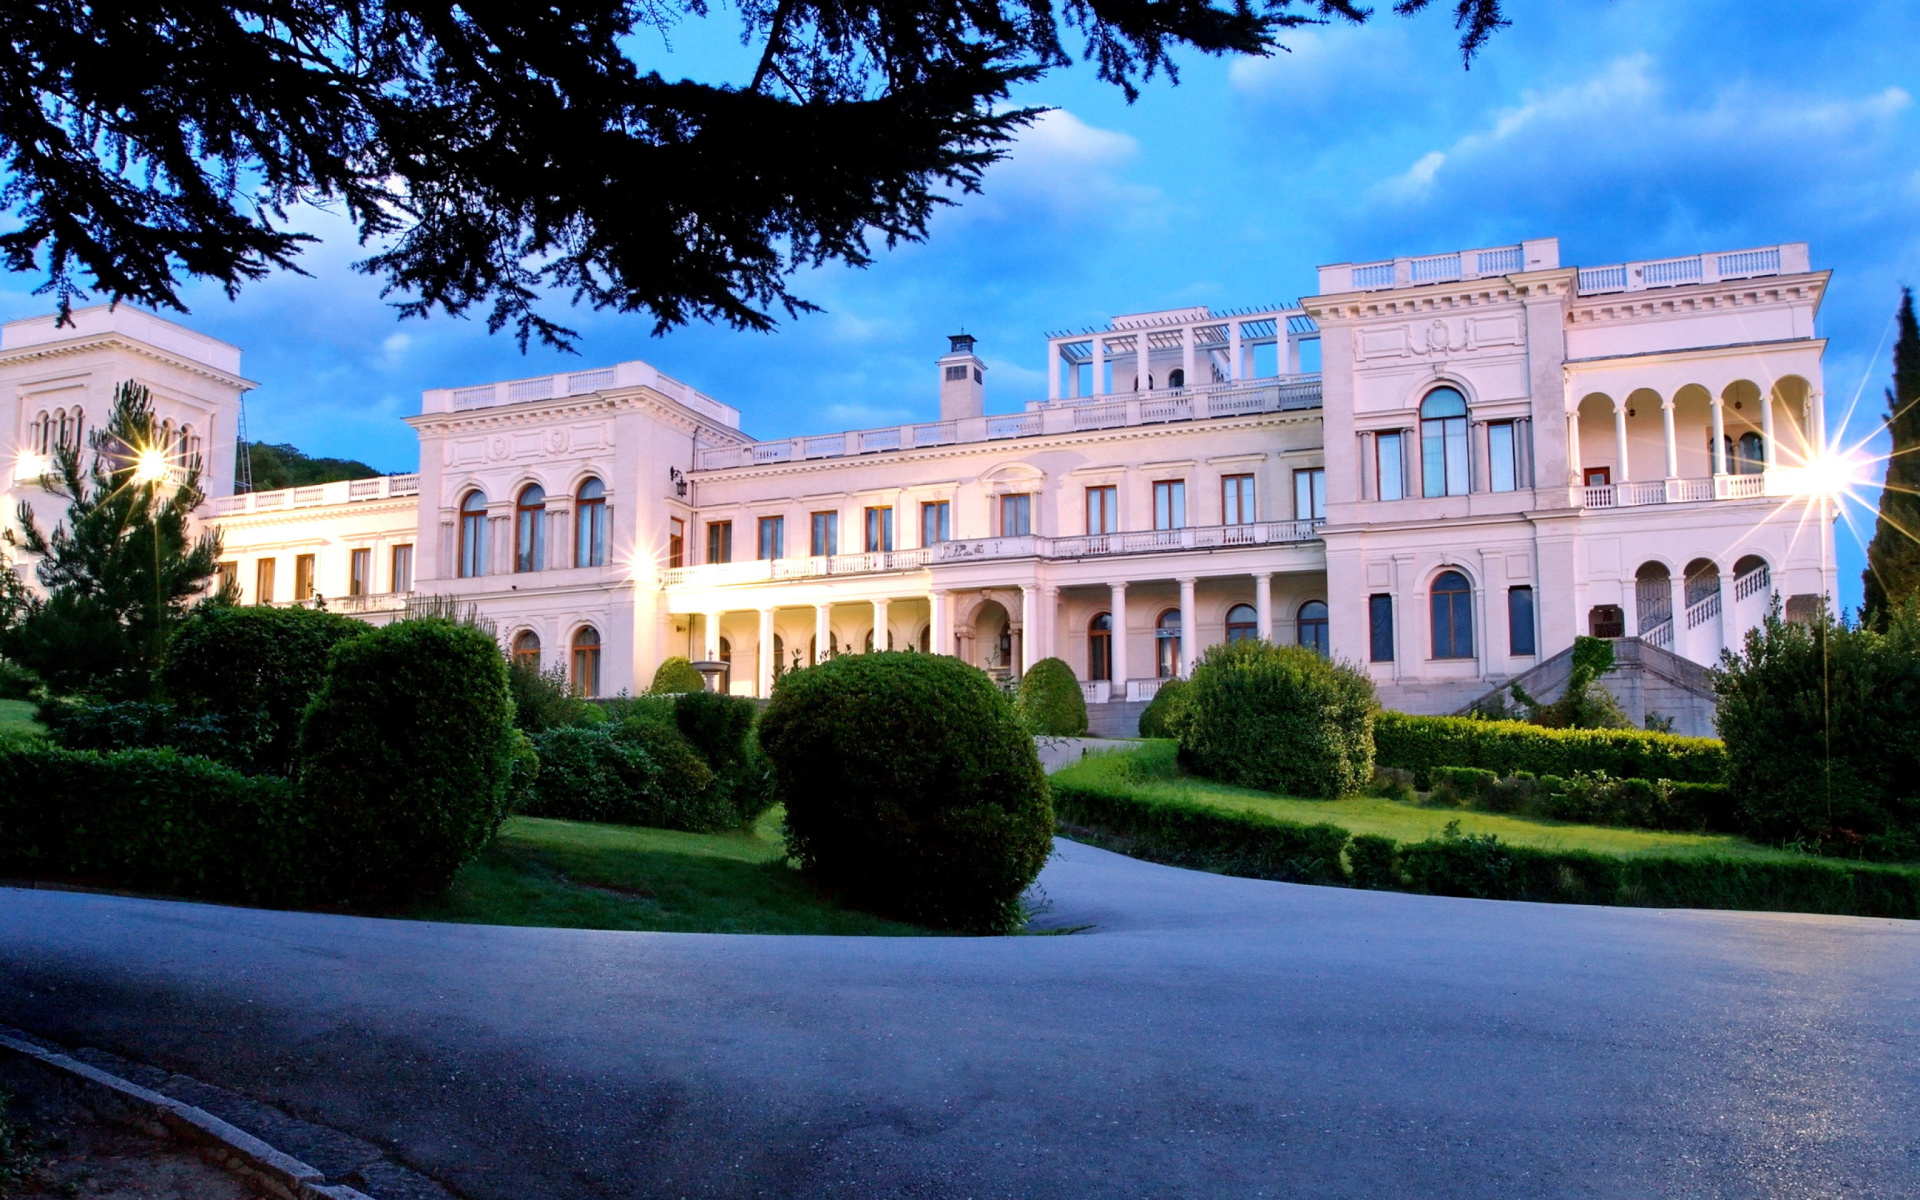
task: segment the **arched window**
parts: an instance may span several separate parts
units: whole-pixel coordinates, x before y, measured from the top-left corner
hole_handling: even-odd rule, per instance
[[[179,432],[178,445],[178,458],[183,467],[190,464],[193,455],[197,453],[198,448],[197,444],[198,440],[191,425],[182,425]]]
[[[576,505],[576,526],[577,532],[576,567],[605,566],[607,534],[605,491],[603,483],[598,478],[589,478],[579,488]]]
[[[1736,444],[1735,464],[1732,469],[1734,474],[1760,474],[1765,468],[1765,452],[1764,439],[1761,433],[1749,431],[1741,435]]]
[[[538,634],[532,630],[523,630],[513,639],[511,656],[515,665],[536,671],[540,669],[541,645]]]
[[[1326,603],[1318,600],[1311,600],[1302,604],[1297,615],[1297,640],[1300,645],[1312,649],[1324,658],[1330,654],[1329,639],[1328,610]]]
[[[574,635],[572,643],[572,666],[571,679],[575,695],[594,696],[599,694],[600,686],[601,645],[597,630],[591,626],[584,626]]]
[[[52,424],[50,414],[42,410],[31,429],[29,439],[29,448],[40,455],[47,455],[51,453],[51,436]]]
[[[81,448],[84,435],[84,415],[80,408],[76,407],[69,410],[62,424],[62,443],[77,451]]]
[[[1185,379],[1184,370],[1180,368],[1174,368],[1169,372],[1168,379],[1168,386],[1171,388],[1181,388],[1185,386]]]
[[[1433,656],[1438,659],[1472,658],[1474,654],[1472,630],[1471,591],[1469,581],[1460,572],[1448,571],[1441,574],[1433,583],[1430,597]]]
[[[1102,612],[1091,618],[1088,625],[1088,645],[1087,676],[1090,681],[1109,681],[1112,677],[1112,618],[1110,613]]]
[[[475,490],[468,493],[462,502],[460,512],[460,543],[459,576],[464,577],[478,577],[486,574],[487,558],[487,498],[483,491]]]
[[[542,569],[545,557],[545,537],[546,513],[544,488],[537,484],[530,484],[522,490],[516,502],[515,513],[515,572],[532,572]]]
[[[73,419],[66,409],[56,410],[55,417],[58,424],[58,444],[63,447],[74,445],[73,432]]]
[[[1420,405],[1422,448],[1422,478],[1424,496],[1431,497],[1468,494],[1470,478],[1468,451],[1467,408],[1464,396],[1453,387],[1439,387],[1428,393]]]
[[[1252,640],[1259,637],[1257,610],[1253,607],[1242,603],[1229,609],[1226,615],[1226,640],[1230,643],[1242,640]]]
[[[1158,678],[1176,678],[1180,672],[1182,622],[1180,609],[1172,608],[1162,612],[1157,619],[1155,628],[1156,672]]]

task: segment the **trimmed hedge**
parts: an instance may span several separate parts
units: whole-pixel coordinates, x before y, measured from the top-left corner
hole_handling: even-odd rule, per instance
[[[250,776],[203,758],[184,757],[167,748],[102,753],[58,747],[35,738],[0,743],[0,875],[65,881],[238,902],[295,904],[319,891],[312,817],[288,780]]]
[[[1295,795],[1331,798],[1356,791],[1372,777],[1374,756],[1373,722],[1378,706],[1371,681],[1354,668],[1330,661],[1305,646],[1277,646],[1256,639],[1209,646],[1187,684],[1180,728],[1180,762],[1199,775],[1240,786]]]
[[[1084,696],[1070,666],[1056,656],[1040,660],[1024,673],[1019,685],[1015,710],[1033,733],[1048,736],[1078,736],[1087,733],[1088,719]]]
[[[1570,779],[1524,775],[1501,778],[1488,769],[1469,767],[1433,767],[1431,772],[1433,787],[1428,804],[1464,804],[1477,809],[1577,823],[1686,832],[1743,833],[1730,788],[1719,783],[1676,783],[1665,780],[1619,779],[1581,773]]]
[[[658,667],[648,692],[655,695],[689,693],[703,691],[706,687],[704,678],[692,668],[689,660],[683,657],[675,656],[664,660]]]
[[[785,803],[787,848],[813,879],[867,910],[932,926],[987,933],[1012,931],[1024,922],[1021,897],[1051,853],[1054,814],[1034,743],[1005,696],[984,672],[952,658],[903,651],[838,657],[782,676],[760,725],[761,743],[773,764],[778,797]]]
[[[505,662],[491,636],[471,626],[431,618],[402,621],[337,644],[324,682],[304,716],[300,784],[327,836],[332,881],[341,899],[391,901],[444,889],[458,869],[494,835],[509,811],[516,740]]]
[[[221,748],[194,748],[246,772],[292,775],[302,714],[322,684],[334,646],[369,633],[370,627],[351,618],[317,609],[254,606],[206,605],[195,609],[172,635],[158,677],[163,690],[184,720],[217,720],[226,740]]]
[[[1578,772],[1603,773],[1618,779],[1662,779],[1693,783],[1720,783],[1726,778],[1727,760],[1724,746],[1717,739],[1685,737],[1634,730],[1593,730],[1549,729],[1515,721],[1491,721],[1459,717],[1426,717],[1388,711],[1379,714],[1372,727],[1377,764],[1413,771],[1417,788],[1431,788],[1434,767],[1479,767],[1507,776],[1525,773],[1570,777]]]
[[[1138,723],[1138,734],[1144,738],[1179,738],[1188,682],[1180,679],[1169,679],[1162,684],[1141,714]]]
[[[1053,794],[1064,832],[1151,861],[1250,877],[1490,899],[1648,907],[1682,907],[1920,918],[1920,869],[1816,858],[1773,862],[1717,857],[1615,857],[1583,851],[1551,851],[1506,844],[1491,835],[1459,835],[1457,830],[1414,844],[1374,835],[1352,836],[1333,824],[1306,824],[1140,794],[1110,786],[1092,786],[1056,776]]]

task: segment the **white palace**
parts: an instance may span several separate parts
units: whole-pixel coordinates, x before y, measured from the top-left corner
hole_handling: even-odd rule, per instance
[[[12,322],[0,332],[0,411],[18,447],[6,497],[55,520],[59,509],[37,483],[55,442],[82,438],[124,378],[150,385],[175,452],[200,453],[224,565],[248,603],[315,603],[383,622],[426,595],[475,604],[515,655],[564,668],[587,694],[643,689],[666,656],[728,664],[721,686],[766,696],[778,672],[829,654],[917,646],[1012,676],[1046,655],[1064,658],[1082,680],[1098,729],[1124,730],[1163,680],[1184,674],[1208,644],[1253,635],[1311,646],[1367,669],[1390,707],[1451,712],[1517,677],[1543,681],[1579,633],[1626,639],[1621,657],[1688,732],[1710,721],[1699,673],[1780,597],[1791,616],[1836,591],[1831,499],[1822,493],[1823,349],[1814,321],[1828,278],[1800,243],[1600,267],[1562,266],[1557,239],[1318,269],[1318,292],[1291,307],[1222,312],[1199,307],[1121,316],[1098,328],[1047,335],[1048,396],[989,416],[984,363],[964,336],[938,362],[938,420],[764,441],[742,432],[738,411],[642,363],[426,392],[413,425],[421,447],[416,474],[233,495],[235,431],[246,380],[237,349],[128,306]]]

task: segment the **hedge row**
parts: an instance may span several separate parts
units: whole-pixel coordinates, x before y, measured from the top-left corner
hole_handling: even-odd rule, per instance
[[[1920,918],[1920,870],[1833,860],[1761,861],[1716,857],[1620,858],[1581,851],[1549,851],[1507,844],[1490,835],[1452,835],[1409,844],[1371,835],[1353,837],[1334,824],[1304,824],[1083,784],[1056,776],[1053,781],[1055,810],[1062,822],[1092,835],[1092,840],[1147,860],[1256,878],[1494,899],[1629,906],[1710,908]]]
[[[1375,763],[1414,772],[1416,788],[1431,788],[1434,767],[1475,767],[1490,770],[1503,777],[1523,773],[1569,777],[1579,773],[1604,773],[1610,777],[1714,784],[1726,779],[1727,760],[1723,744],[1716,739],[1687,737],[1634,730],[1550,729],[1515,721],[1492,721],[1470,718],[1417,716],[1384,711],[1374,721]]]
[[[1428,804],[1460,804],[1486,811],[1577,823],[1688,832],[1743,833],[1731,790],[1722,783],[1689,783],[1580,774],[1568,779],[1549,775],[1500,778],[1495,772],[1479,767],[1431,767],[1432,787]]]

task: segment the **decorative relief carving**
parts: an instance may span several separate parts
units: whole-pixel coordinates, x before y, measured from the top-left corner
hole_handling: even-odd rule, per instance
[[[1356,362],[1364,362],[1370,359],[1415,357],[1441,359],[1452,355],[1525,344],[1519,315],[1506,315],[1446,319],[1439,316],[1417,328],[1413,323],[1360,329],[1354,342]]]
[[[504,436],[496,435],[490,441],[487,448],[488,457],[496,461],[502,460],[507,456],[508,450],[507,440]]]

